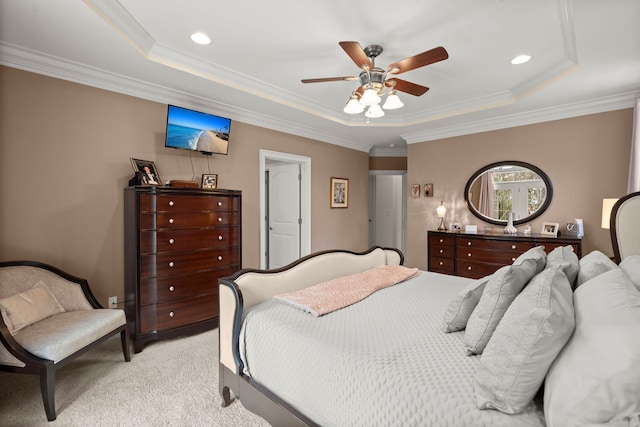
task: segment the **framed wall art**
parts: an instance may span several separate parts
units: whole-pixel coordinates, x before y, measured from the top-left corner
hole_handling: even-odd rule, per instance
[[[349,184],[349,180],[344,178],[340,178],[332,177],[330,181],[330,208],[348,208]]]
[[[556,237],[559,229],[559,223],[556,223],[544,222],[542,226],[541,233],[542,235],[546,235]]]
[[[411,196],[417,198],[421,196],[421,193],[420,184],[412,184],[411,189]]]
[[[433,184],[431,183],[424,185],[424,196],[427,197],[433,197]]]
[[[206,189],[217,189],[217,186],[218,178],[217,174],[202,174],[202,179],[201,188]]]
[[[138,179],[137,184],[150,185],[162,185],[162,180],[159,175],[158,170],[154,162],[140,159],[131,158],[131,162],[134,170]]]

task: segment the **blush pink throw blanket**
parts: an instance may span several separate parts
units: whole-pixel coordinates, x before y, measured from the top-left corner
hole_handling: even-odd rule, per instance
[[[418,275],[419,271],[417,268],[409,268],[402,266],[391,266],[383,265],[358,273],[341,277],[320,283],[294,292],[276,295],[271,298],[275,301],[285,303],[312,314],[317,317],[348,306],[362,300],[376,291],[399,283]]]

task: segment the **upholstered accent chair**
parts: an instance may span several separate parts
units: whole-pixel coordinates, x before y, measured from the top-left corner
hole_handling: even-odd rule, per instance
[[[103,308],[93,295],[86,280],[73,276],[47,264],[30,261],[0,262],[0,363],[0,371],[38,375],[45,411],[49,422],[56,419],[54,392],[56,371],[93,347],[120,332],[124,360],[130,362],[127,322],[123,310]]]
[[[610,221],[610,230],[616,262],[619,263],[627,256],[640,254],[640,192],[633,192],[619,199],[614,205],[611,212]]]

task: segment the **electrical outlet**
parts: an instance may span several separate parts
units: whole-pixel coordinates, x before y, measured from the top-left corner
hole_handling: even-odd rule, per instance
[[[117,308],[117,296],[112,296],[108,298],[108,307],[109,309],[113,309]]]

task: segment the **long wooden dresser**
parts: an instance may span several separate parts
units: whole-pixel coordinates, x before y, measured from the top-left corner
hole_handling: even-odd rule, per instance
[[[218,278],[229,275],[241,268],[241,192],[230,190],[209,190],[147,186],[133,186],[125,189],[125,310],[134,347],[134,352],[140,352],[145,344],[151,341],[214,328],[218,326]]]
[[[555,237],[536,234],[526,235],[506,235],[494,233],[457,233],[441,231],[428,231],[428,270],[448,274],[473,278],[480,278],[493,273],[501,267],[512,263],[519,255],[536,246],[544,246],[547,253],[557,247],[571,245],[578,257],[581,257],[582,251],[581,239],[573,237]]]

